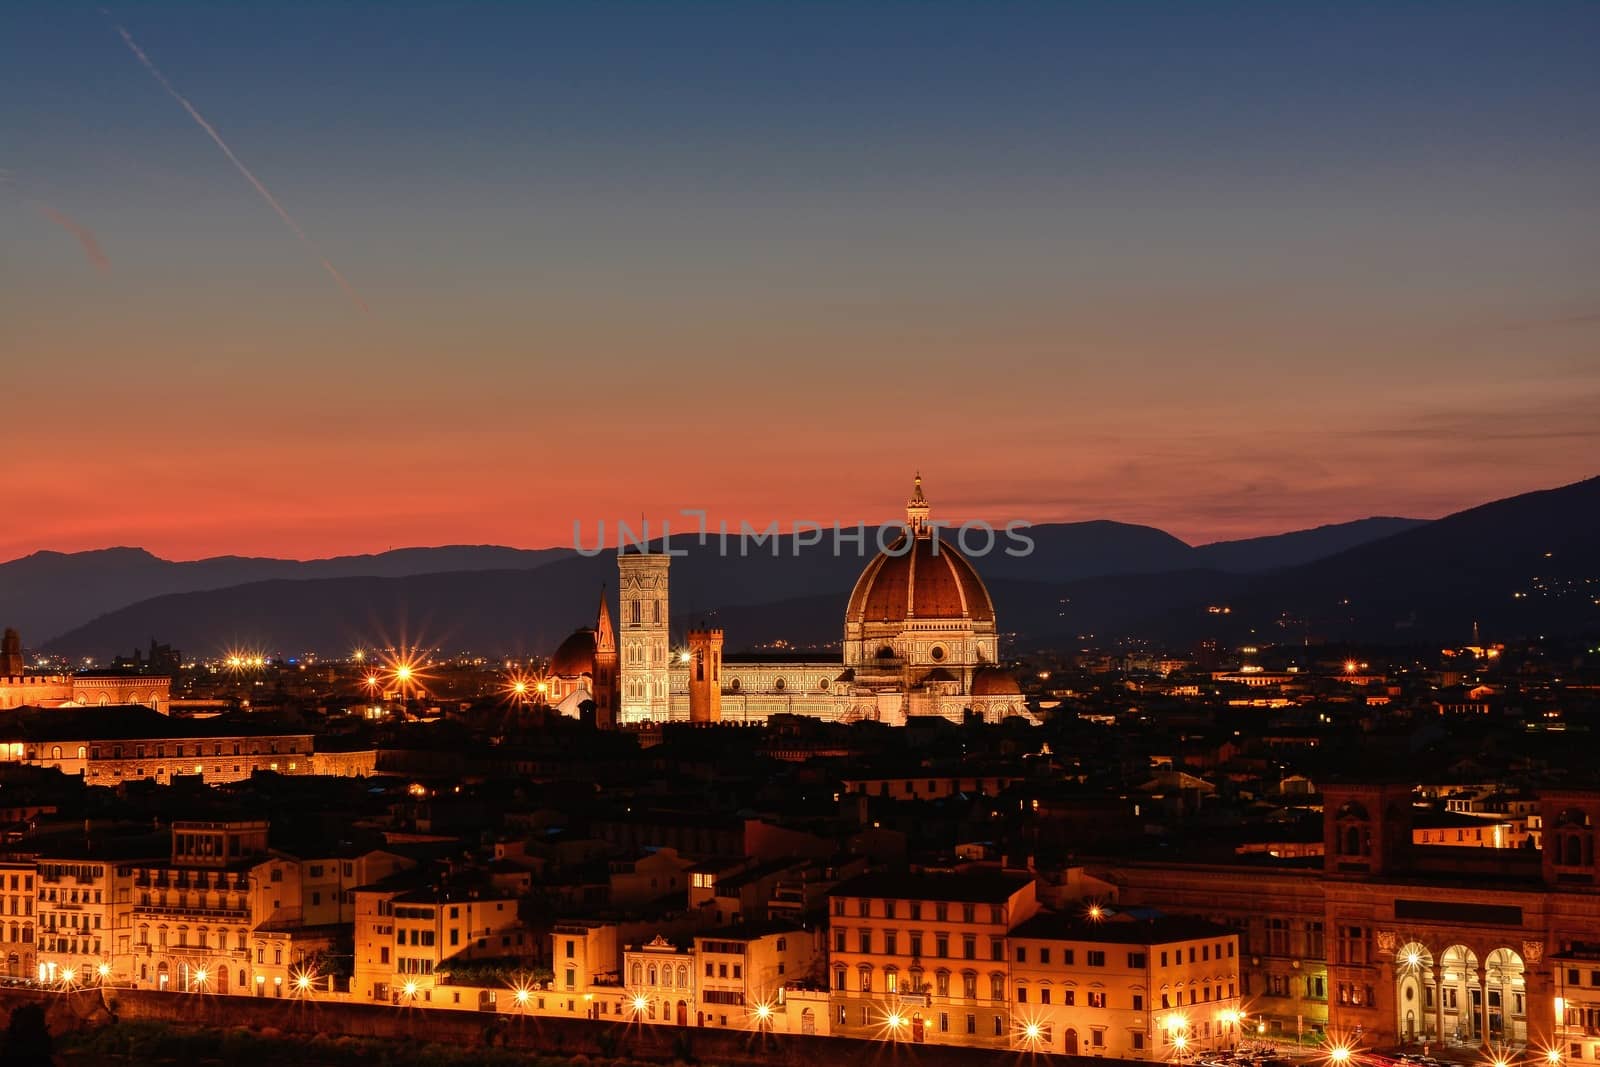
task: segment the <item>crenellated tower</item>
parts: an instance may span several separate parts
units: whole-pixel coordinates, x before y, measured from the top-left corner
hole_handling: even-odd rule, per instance
[[[694,629],[688,633],[689,669],[689,703],[690,721],[696,723],[717,723],[721,721],[722,669],[723,630],[719,629]]]

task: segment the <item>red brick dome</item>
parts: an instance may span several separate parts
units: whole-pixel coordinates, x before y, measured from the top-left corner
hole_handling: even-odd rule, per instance
[[[846,624],[941,620],[995,621],[994,609],[987,591],[972,565],[948,542],[928,535],[913,538],[908,550],[905,534],[898,541],[868,564],[854,587],[846,613]]]
[[[997,667],[981,667],[974,673],[971,685],[970,695],[977,697],[1021,696],[1021,688],[1016,679],[1010,672]]]
[[[596,643],[594,629],[579,629],[563,641],[552,657],[548,672],[551,676],[570,678],[593,673]]]

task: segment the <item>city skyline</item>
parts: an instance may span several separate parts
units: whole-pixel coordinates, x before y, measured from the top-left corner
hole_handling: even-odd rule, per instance
[[[1596,9],[1550,4],[1538,20],[1498,6],[1312,12],[1233,3],[1190,14],[1173,5],[917,9],[675,7],[485,8],[144,5],[109,10],[25,3],[7,9],[0,53],[17,106],[0,119],[0,343],[27,398],[7,423],[24,450],[3,481],[9,497],[29,501],[30,528],[0,535],[0,557],[133,544],[173,559],[239,554],[310,558],[428,544],[564,545],[577,522],[703,507],[734,522],[871,520],[920,466],[949,514],[1046,522],[1107,518],[1158,526],[1194,544],[1390,514],[1426,518],[1594,474],[1593,218],[1600,80],[1587,53]]]

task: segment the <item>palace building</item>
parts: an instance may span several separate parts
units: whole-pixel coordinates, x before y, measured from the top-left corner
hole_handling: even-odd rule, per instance
[[[50,674],[30,673],[25,668],[20,637],[16,630],[8,628],[0,639],[0,710],[23,707],[45,708],[123,705],[143,705],[164,714],[169,711],[171,678],[163,676],[103,672],[78,674]]]
[[[1157,905],[1200,915],[1240,931],[1242,942],[1241,992],[1262,1032],[1277,1037],[1360,1036],[1365,1045],[1420,1044],[1557,1049],[1563,1062],[1600,1061],[1600,867],[1595,858],[1595,826],[1600,823],[1600,792],[1572,790],[1542,793],[1543,848],[1506,849],[1420,845],[1414,841],[1411,785],[1331,785],[1324,790],[1325,853],[1313,862],[1127,860],[1090,865],[1091,872],[1112,884],[1122,905]]]
[[[999,638],[994,604],[975,567],[949,542],[938,537],[919,475],[906,508],[904,533],[865,565],[845,607],[842,649],[839,654],[725,654],[723,630],[694,628],[675,643],[670,618],[669,555],[635,551],[619,553],[619,617],[615,656],[616,724],[677,721],[763,723],[773,715],[790,714],[835,721],[872,720],[902,725],[910,716],[937,716],[960,722],[969,711],[991,722],[1028,712],[1018,683],[999,663]],[[551,668],[563,700],[583,676],[606,670],[596,635],[611,632],[604,603],[595,631],[580,630],[559,649]]]

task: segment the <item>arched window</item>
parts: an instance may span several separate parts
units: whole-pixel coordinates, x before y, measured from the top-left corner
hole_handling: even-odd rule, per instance
[[[656,965],[652,964],[648,966],[647,977],[647,984],[654,986],[658,984],[658,974]]]
[[[60,745],[53,745],[51,755],[53,759],[60,759],[62,756],[62,749]]]
[[[677,983],[680,988],[688,988],[688,974],[686,966],[679,964],[677,971]]]
[[[1570,834],[1565,836],[1563,863],[1568,866],[1581,866],[1583,862],[1583,844],[1581,836],[1577,834]]]
[[[834,980],[834,990],[843,992],[846,988],[846,970],[843,966],[835,969]]]
[[[642,968],[640,964],[636,962],[632,965],[631,972],[631,984],[635,986],[642,984]]]
[[[871,969],[870,965],[862,965],[859,969],[860,990],[863,992],[871,992]]]

